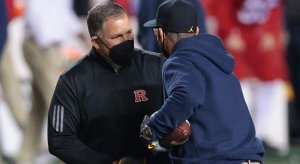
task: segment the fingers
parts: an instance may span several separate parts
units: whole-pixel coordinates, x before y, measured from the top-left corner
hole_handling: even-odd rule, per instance
[[[140,136],[147,140],[151,140],[152,136],[152,133],[150,127],[146,125],[149,123],[150,119],[151,118],[147,115],[145,115],[143,121],[141,125],[140,134]]]

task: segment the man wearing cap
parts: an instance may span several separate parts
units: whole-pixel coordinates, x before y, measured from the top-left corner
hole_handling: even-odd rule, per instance
[[[188,141],[181,145],[174,145],[170,150],[169,155],[173,163],[190,164],[232,164],[251,163],[253,164],[262,163],[262,157],[264,153],[264,149],[260,140],[255,137],[255,129],[243,96],[239,81],[233,73],[234,63],[234,59],[225,49],[221,41],[218,37],[208,34],[198,35],[199,30],[197,26],[197,15],[193,6],[184,0],[168,0],[159,6],[156,19],[145,23],[144,26],[153,28],[162,52],[168,58],[164,64],[162,70],[165,102],[158,112],[150,117],[146,116],[141,127],[141,136],[151,141],[159,140],[174,129],[181,123],[187,120],[190,122],[192,131]]]

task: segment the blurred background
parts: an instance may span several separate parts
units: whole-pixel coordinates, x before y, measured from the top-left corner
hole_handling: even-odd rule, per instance
[[[46,122],[48,107],[58,75],[70,67],[91,49],[91,45],[86,23],[86,17],[89,9],[96,4],[105,0],[0,0],[0,164],[24,163],[22,162],[37,164],[63,163],[49,153],[47,146]],[[300,158],[300,7],[300,0],[188,0],[196,7],[199,15],[198,24],[200,28],[200,33],[210,33],[219,36],[227,49],[236,59],[235,73],[240,80],[246,101],[255,125],[257,137],[263,141],[266,151],[264,159],[266,164],[300,164]],[[135,46],[147,50],[159,52],[154,34],[151,29],[142,28],[143,23],[155,18],[157,7],[165,0],[114,0],[127,10],[130,16],[135,36]]]

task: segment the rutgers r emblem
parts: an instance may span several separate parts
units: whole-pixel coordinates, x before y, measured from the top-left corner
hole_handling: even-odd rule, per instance
[[[146,91],[141,89],[142,90],[136,90],[134,91],[135,99],[135,103],[139,103],[143,101],[148,101],[148,98],[146,96]]]

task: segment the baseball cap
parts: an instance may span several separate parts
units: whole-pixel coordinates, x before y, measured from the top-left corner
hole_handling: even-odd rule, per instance
[[[156,19],[148,21],[149,22],[144,23],[144,27],[156,28],[157,27],[163,28],[163,30],[168,32],[183,33],[192,33],[196,32],[197,24],[197,12],[193,5],[189,2],[185,0],[167,0],[159,6],[156,16]]]

